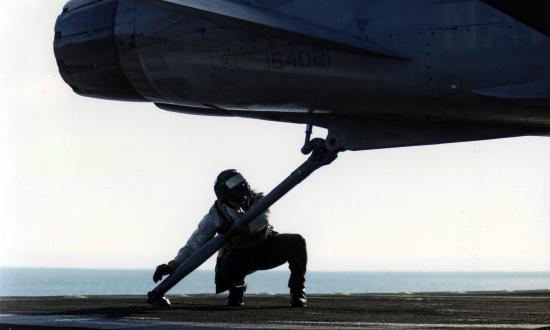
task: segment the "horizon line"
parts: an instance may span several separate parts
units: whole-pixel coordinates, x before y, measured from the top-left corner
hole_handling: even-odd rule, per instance
[[[313,272],[326,273],[550,273],[550,270],[397,270],[390,269],[374,270],[340,270],[313,269],[306,271],[309,273]],[[65,267],[49,266],[45,267],[37,266],[0,266],[2,270],[8,269],[17,270],[85,270],[108,271],[149,271],[153,272],[155,268],[117,268],[107,267],[103,268],[97,267]],[[271,269],[262,271],[260,272],[288,272],[288,270],[276,270]],[[195,271],[214,271],[214,268],[208,268],[206,269],[198,269]]]

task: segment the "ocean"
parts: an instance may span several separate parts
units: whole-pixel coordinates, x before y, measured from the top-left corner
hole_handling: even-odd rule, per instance
[[[495,272],[320,272],[312,271],[307,273],[306,292],[316,294],[390,293],[413,292],[457,292],[482,291],[550,290],[550,272],[527,273]],[[153,270],[112,270],[90,269],[56,269],[0,268],[0,296],[69,296],[92,295],[126,295],[145,294],[156,285],[151,281]],[[248,293],[278,294],[287,292],[288,271],[261,271],[247,277]],[[199,270],[194,272],[178,284],[170,293],[180,294],[214,293],[214,271]]]

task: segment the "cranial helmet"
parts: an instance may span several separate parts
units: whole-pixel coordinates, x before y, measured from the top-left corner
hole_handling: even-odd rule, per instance
[[[252,196],[251,188],[248,183],[238,171],[234,169],[230,169],[222,172],[218,175],[214,187],[215,193],[219,201],[225,204],[232,204],[247,208],[251,202]]]

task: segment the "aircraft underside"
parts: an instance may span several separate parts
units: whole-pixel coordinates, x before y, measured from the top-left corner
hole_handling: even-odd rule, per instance
[[[550,135],[550,39],[540,24],[526,24],[524,16],[519,20],[513,17],[514,10],[507,7],[505,13],[482,1],[454,2],[427,1],[316,1],[314,6],[308,0],[262,1],[120,0],[75,0],[68,3],[56,26],[55,51],[61,74],[67,83],[80,95],[117,100],[153,102],[162,109],[189,114],[242,117],[309,124],[329,128],[328,143],[337,148],[356,150],[467,141],[526,135]]]

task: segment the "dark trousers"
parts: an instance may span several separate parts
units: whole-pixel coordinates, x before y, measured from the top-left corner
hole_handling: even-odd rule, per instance
[[[305,238],[298,234],[277,234],[267,238],[251,248],[240,250],[232,250],[228,251],[221,261],[221,267],[220,272],[226,282],[234,284],[244,281],[246,275],[248,275],[258,270],[266,270],[274,268],[288,262],[291,274],[288,285],[292,292],[300,291],[304,289],[305,276],[307,263],[307,254]]]

